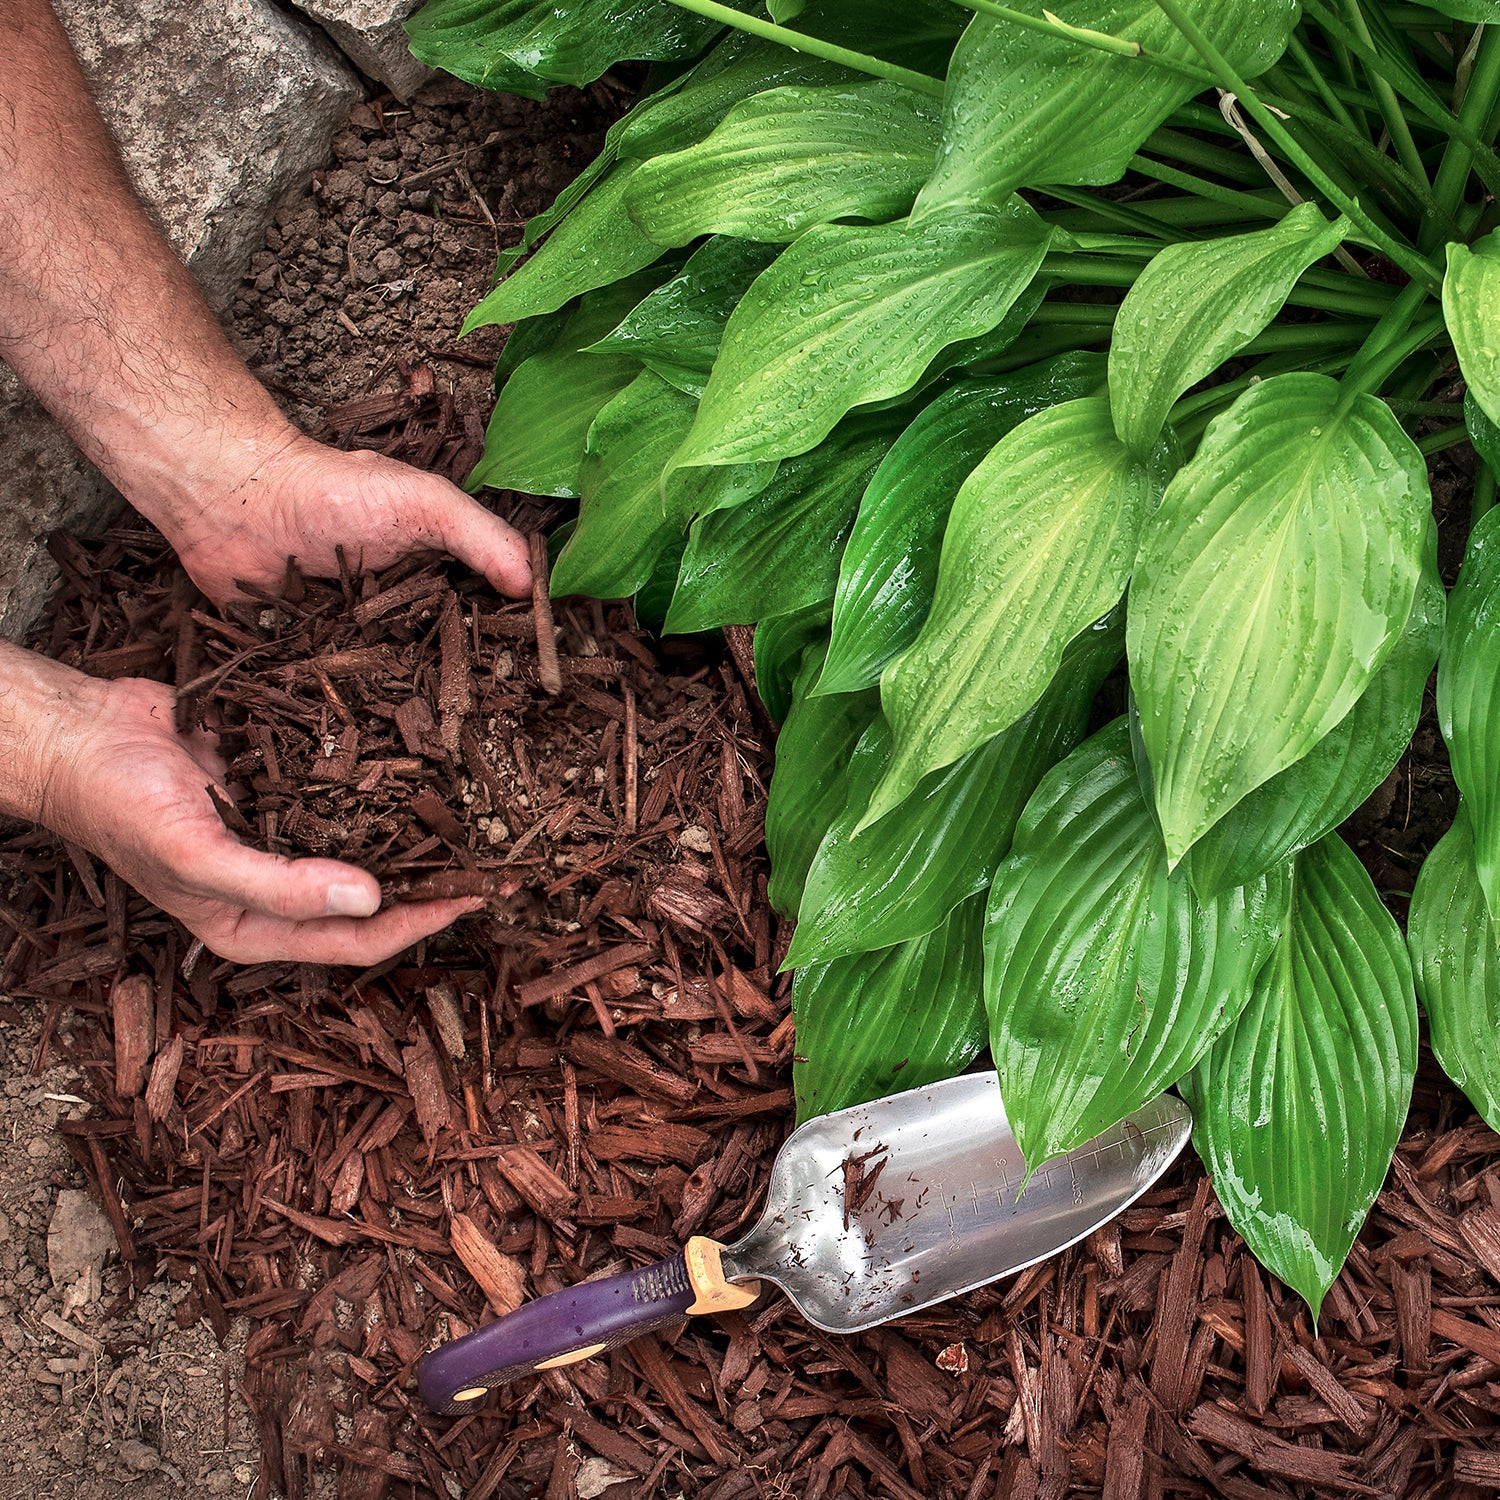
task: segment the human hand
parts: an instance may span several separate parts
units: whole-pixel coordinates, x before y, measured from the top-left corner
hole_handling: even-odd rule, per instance
[[[218,956],[242,963],[282,960],[366,966],[380,962],[483,904],[473,899],[413,903],[380,910],[380,886],[369,873],[342,862],[315,858],[292,860],[249,849],[225,828],[205,788],[210,781],[223,786],[224,767],[210,736],[198,731],[183,737],[173,728],[173,693],[163,685],[136,679],[101,682],[34,657],[34,670],[45,675],[52,690],[42,719],[45,738],[22,763],[31,765],[35,807],[12,807],[98,855],[139,892],[180,921]],[[15,713],[6,716],[5,729],[16,727]],[[29,656],[9,648],[6,657]]]
[[[387,567],[413,551],[430,549],[450,553],[508,596],[525,596],[532,584],[526,544],[517,532],[447,480],[373,453],[332,449],[288,428],[273,440],[236,445],[231,456],[240,460],[189,504],[179,501],[166,511],[144,506],[158,522],[190,576],[207,597],[221,603],[233,597],[241,580],[273,592],[281,588],[289,556],[309,576],[338,576],[336,548],[342,545],[349,567],[369,571]]]

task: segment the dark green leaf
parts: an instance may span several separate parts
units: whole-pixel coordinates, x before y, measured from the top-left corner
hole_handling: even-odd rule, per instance
[[[651,264],[663,254],[663,248],[643,235],[626,214],[623,200],[630,179],[638,163],[618,164],[592,193],[558,226],[527,263],[504,278],[470,313],[461,330],[464,335],[482,326],[510,323],[554,311],[578,295],[612,284]]]
[[[952,58],[944,104],[944,143],[936,173],[918,199],[918,214],[959,204],[1000,201],[1020,186],[1112,183],[1121,176],[1136,150],[1176,107],[1201,90],[1193,80],[1136,58],[1103,51],[1064,37],[1051,37],[981,13],[970,22]],[[1299,10],[1293,0],[1187,0],[1183,8],[1242,75],[1253,76],[1274,62],[1285,47]],[[1061,0],[1051,9],[1062,21],[1139,43],[1152,56],[1169,56],[1201,66],[1201,60],[1153,0]]]
[[[1465,799],[1472,825],[1478,876],[1492,918],[1500,909],[1500,606],[1500,507],[1483,515],[1469,536],[1465,558],[1450,600],[1437,681],[1437,705],[1441,726],[1449,747],[1454,778]]]
[[[936,77],[944,76],[955,43],[969,18],[964,11],[947,0],[809,0],[797,17],[796,29],[843,46],[892,61]]]
[[[1182,1076],[1249,1000],[1256,974],[1279,936],[1289,894],[1285,869],[1209,903],[1199,901],[1182,871],[1169,874],[1163,847],[1136,776],[1123,717],[1086,742],[1043,780],[1021,818],[1010,857],[998,869],[990,895],[985,934],[986,988],[1001,1093],[1019,1145],[1032,1168],[1108,1128]]]
[[[795,681],[791,706],[777,740],[777,771],[772,781],[766,813],[766,841],[772,867],[767,896],[775,910],[790,918],[797,910],[807,869],[822,837],[847,798],[849,757],[878,708],[878,696],[872,692],[811,699],[807,692],[821,665],[822,649],[814,645],[804,655]]]
[[[783,724],[790,709],[793,684],[806,649],[814,643],[826,648],[832,600],[826,599],[787,614],[763,619],[754,628],[753,655],[757,692],[773,723]]]
[[[719,29],[717,24],[659,0],[480,0],[430,0],[406,25],[412,51],[420,60],[479,86],[541,99],[551,83],[582,85],[593,81],[618,61],[690,57],[704,47]]]
[[[983,995],[981,933],[984,903],[978,897],[956,908],[944,923],[929,934],[883,950],[799,969],[792,988],[797,1047],[793,1076],[799,1121],[955,1075],[970,1063],[985,1046],[987,1026]]]
[[[890,756],[891,734],[883,719],[876,719],[862,738],[849,766],[849,800],[819,846],[806,881],[795,935],[784,966],[821,963],[908,940],[936,928],[960,901],[986,888],[1009,849],[1018,818],[1043,775],[1083,739],[1095,693],[1123,651],[1123,618],[1115,618],[1099,631],[1087,631],[1067,654],[1059,673],[1037,704],[1014,725],[948,767],[929,774],[901,807],[860,834],[853,833]]]
[[[1231,1223],[1262,1262],[1318,1310],[1386,1176],[1411,1098],[1417,1047],[1417,1020],[1411,968],[1397,928],[1360,862],[1337,835],[1331,835],[1296,856],[1288,928],[1256,981],[1250,1004],[1183,1084],[1195,1114],[1194,1141]]]
[[[903,215],[932,169],[939,131],[939,105],[933,100],[892,82],[874,81],[861,84],[787,87],[764,91],[734,106],[709,137],[688,148],[644,163],[632,182],[626,202],[630,214],[649,237],[664,245],[682,245],[709,232],[771,242],[790,241],[811,226],[849,217],[881,222]]]
[[[851,420],[815,451],[784,463],[768,486],[743,504],[705,514],[694,522],[666,629],[681,634],[780,615],[832,597],[836,584],[839,561],[861,494],[899,430],[900,420],[882,415]],[[672,470],[668,482],[683,477],[680,470]]]
[[[1471,442],[1479,456],[1490,468],[1492,472],[1500,472],[1500,427],[1488,417],[1473,395],[1472,391],[1466,391],[1464,401],[1464,418]]]
[[[694,429],[677,460],[679,466],[740,462],[802,454],[822,440],[850,408],[900,395],[910,388],[942,347],[993,329],[1033,278],[1055,233],[1030,209],[1016,199],[1003,209],[973,209],[929,219],[918,227],[907,222],[873,227],[825,225],[806,232],[757,279],[731,317]]]
[[[1172,481],[1143,541],[1130,591],[1129,660],[1163,831],[1173,864],[1242,797],[1306,754],[1349,713],[1406,627],[1417,588],[1430,507],[1425,460],[1384,403],[1365,395],[1343,403],[1338,383],[1324,376],[1298,373],[1275,376],[1256,384],[1210,425],[1194,458]]]
[[[886,663],[914,640],[930,609],[946,520],[960,487],[981,459],[1012,427],[1045,407],[1099,390],[1103,373],[1098,356],[1072,355],[1000,379],[955,385],[932,402],[900,436],[866,490],[841,563],[830,650],[817,692],[843,692],[874,684]]]
[[[1138,453],[1147,454],[1155,444],[1171,408],[1180,395],[1242,349],[1276,316],[1304,270],[1336,248],[1343,236],[1343,220],[1331,225],[1314,204],[1301,204],[1268,229],[1167,246],[1151,260],[1127,294],[1116,318],[1109,360],[1110,397],[1115,426],[1121,441]]]
[[[1466,805],[1461,803],[1453,826],[1431,851],[1419,872],[1411,900],[1407,938],[1415,973],[1416,992],[1428,1016],[1432,1049],[1443,1068],[1493,1129],[1500,1125],[1500,936],[1488,913],[1475,862],[1473,831]]]
[[[1408,748],[1420,717],[1425,686],[1437,659],[1442,637],[1446,597],[1438,571],[1436,526],[1429,521],[1421,578],[1407,627],[1369,687],[1346,716],[1304,757],[1249,793],[1195,843],[1185,859],[1189,877],[1200,896],[1210,896],[1246,883],[1322,837],[1349,817],[1385,779]]]
[[[648,296],[611,332],[591,346],[591,352],[630,355],[684,391],[700,396],[714,363],[729,316],[750,284],[780,252],[777,248],[718,235],[694,252],[680,273]]]
[[[951,762],[1017,720],[1037,699],[1056,671],[1067,643],[1119,600],[1130,577],[1142,529],[1156,506],[1170,470],[1171,454],[1164,444],[1143,464],[1115,436],[1107,398],[1087,397],[1052,406],[1030,417],[1002,439],[962,486],[946,528],[933,607],[916,640],[882,675],[882,706],[895,734],[895,752],[865,818],[871,823],[899,804],[929,772]]]

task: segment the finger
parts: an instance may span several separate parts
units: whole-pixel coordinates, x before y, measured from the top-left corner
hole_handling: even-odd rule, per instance
[[[396,906],[367,919],[329,918],[313,921],[293,922],[248,912],[223,928],[198,933],[215,953],[234,962],[252,963],[276,960],[369,967],[389,958],[485,905],[482,899],[468,898]]]
[[[532,588],[532,574],[525,540],[510,526],[456,487],[444,483],[442,497],[436,504],[434,519],[444,549],[487,579],[501,592],[511,597],[525,597]]]
[[[369,918],[380,908],[381,886],[370,873],[343,862],[313,858],[293,860],[248,848],[226,831],[206,844],[200,839],[194,850],[194,869],[181,875],[197,895],[269,919],[285,922],[306,922],[332,918]]]

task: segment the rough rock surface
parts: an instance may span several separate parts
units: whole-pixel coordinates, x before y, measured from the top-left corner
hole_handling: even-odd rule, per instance
[[[433,71],[410,54],[403,24],[425,0],[293,0],[299,9],[320,24],[346,56],[367,76],[389,87],[401,100],[409,102],[413,94],[434,75]]]
[[[259,248],[279,202],[325,160],[334,131],[360,93],[359,81],[326,40],[284,15],[270,0],[216,0],[209,6],[178,0],[59,0],[57,7],[138,189],[218,309],[227,306],[252,253]],[[91,530],[103,523],[119,503],[113,492],[9,374],[0,370],[0,632],[17,639],[38,613],[54,576],[42,545],[51,529]]]

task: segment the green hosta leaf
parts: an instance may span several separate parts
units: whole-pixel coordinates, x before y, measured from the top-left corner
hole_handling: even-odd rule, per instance
[[[1116,430],[1121,440],[1139,454],[1150,452],[1176,399],[1248,344],[1278,313],[1303,271],[1336,248],[1342,237],[1342,221],[1331,225],[1314,204],[1296,206],[1272,228],[1210,240],[1169,245],[1151,260],[1125,297],[1115,322],[1109,361],[1110,398]]]
[[[1129,659],[1164,837],[1174,863],[1242,797],[1309,752],[1353,708],[1404,629],[1415,597],[1430,509],[1425,461],[1385,404],[1362,395],[1340,410],[1340,386],[1328,377],[1298,373],[1272,377],[1251,388],[1210,425],[1193,460],[1173,479],[1143,541],[1130,593]]]
[[[765,90],[785,86],[860,82],[864,75],[741,32],[732,32],[688,71],[679,88],[664,89],[639,105],[615,127],[620,158],[641,160],[686,148],[709,133],[735,104]]]
[[[756,280],[732,315],[693,430],[676,461],[679,466],[740,462],[799,454],[818,444],[850,408],[900,395],[908,390],[942,347],[993,329],[1033,278],[1055,234],[1033,211],[1015,199],[1003,209],[972,209],[929,219],[919,226],[907,222],[871,227],[825,225],[806,232]]]
[[[662,492],[661,471],[693,420],[696,402],[651,372],[643,372],[600,411],[589,432],[581,471],[582,501],[578,523],[550,577],[553,595],[586,594],[601,598],[627,598],[647,583],[664,555],[680,556],[690,518],[709,502],[734,503],[766,484],[774,470],[774,465],[751,465],[674,475]]]
[[[1397,927],[1359,861],[1336,834],[1303,851],[1295,860],[1289,923],[1235,1026],[1218,1041],[1184,1085],[1195,1116],[1194,1141],[1231,1223],[1262,1262],[1304,1297],[1316,1314],[1384,1180],[1407,1113],[1416,1063],[1417,1021],[1411,968]]]
[[[1408,625],[1372,682],[1347,715],[1307,755],[1249,793],[1195,843],[1185,859],[1189,877],[1200,896],[1210,896],[1244,884],[1320,838],[1347,819],[1386,778],[1410,745],[1420,716],[1424,691],[1441,646],[1446,597],[1437,568],[1437,532],[1429,519],[1421,578]]]
[[[1427,7],[1453,19],[1467,22],[1486,23],[1500,22],[1500,4],[1495,0],[1425,0]]]
[[[1500,509],[1492,509],[1474,526],[1451,598],[1437,681],[1437,703],[1440,722],[1449,747],[1454,778],[1465,799],[1472,825],[1478,876],[1492,918],[1500,909],[1500,535]]]
[[[525,361],[554,347],[561,341],[576,306],[571,303],[551,313],[523,320],[511,328],[496,364],[494,379],[495,390],[499,392],[517,368]]]
[[[549,83],[587,84],[620,60],[688,58],[703,48],[717,31],[717,24],[659,0],[592,0],[430,0],[406,25],[412,51],[420,60],[479,86],[542,99]]]
[[[619,325],[591,347],[591,352],[632,356],[681,389],[700,396],[716,357],[729,316],[752,281],[772,262],[779,249],[720,235],[708,241],[690,257],[680,273],[643,300]]]
[[[807,648],[815,644],[826,649],[832,601],[831,597],[782,615],[762,619],[754,626],[753,657],[757,692],[773,723],[783,725],[790,710],[794,681]]]
[[[979,14],[969,24],[952,58],[944,104],[944,141],[937,170],[918,200],[918,214],[957,204],[1000,200],[1018,187],[1116,182],[1137,149],[1177,106],[1199,92],[1201,84],[1162,68]],[[1242,75],[1254,76],[1279,57],[1299,16],[1295,0],[1190,0],[1182,7]],[[1201,66],[1199,57],[1153,0],[1061,0],[1051,8],[1062,21],[1139,43],[1152,56],[1169,56]]]
[[[570,498],[580,494],[580,471],[587,434],[597,413],[635,378],[640,369],[637,360],[582,352],[660,282],[660,273],[649,269],[585,296],[541,351],[523,359],[505,381],[487,429],[485,453],[465,484],[472,491],[483,486]],[[540,324],[523,342],[539,341],[550,334],[547,326],[558,314],[521,324],[507,342],[506,353],[517,336]]]
[[[1464,399],[1464,420],[1471,442],[1480,458],[1489,466],[1492,472],[1500,471],[1500,426],[1490,419],[1475,399],[1472,391],[1466,391]]]
[[[990,894],[985,933],[986,986],[992,1045],[1006,1109],[1028,1165],[1033,1167],[1108,1128],[1182,1076],[1247,1003],[1255,976],[1279,937],[1289,892],[1285,869],[1211,902],[1200,902],[1181,871],[1169,874],[1163,847],[1134,770],[1126,721],[1122,717],[1086,742],[1043,780],[1020,820],[1010,857],[998,869]]]
[[[461,331],[464,335],[486,325],[510,323],[556,310],[576,296],[621,280],[657,260],[664,249],[641,233],[624,210],[624,195],[638,163],[624,163],[614,167],[596,189],[559,225],[532,258],[498,284],[468,316]]]
[[[1016,822],[1042,776],[1083,739],[1095,693],[1123,651],[1123,620],[1113,618],[1103,629],[1083,633],[1039,702],[1015,724],[948,767],[928,775],[902,807],[860,834],[853,832],[889,757],[892,734],[882,718],[866,731],[849,766],[849,799],[820,844],[808,875],[786,966],[827,961],[909,940],[937,927],[960,901],[986,888],[1009,849]]]
[[[1069,355],[1005,378],[953,386],[924,409],[892,447],[866,491],[841,562],[830,649],[817,692],[846,692],[876,683],[883,666],[914,640],[931,606],[944,528],[959,488],[988,450],[1019,422],[1045,408],[1098,390],[1102,374],[1098,355]]]
[[[1130,577],[1140,534],[1162,492],[1170,465],[1164,446],[1146,464],[1132,456],[1114,434],[1107,398],[1090,396],[1048,408],[1019,425],[993,449],[960,489],[945,533],[933,607],[914,644],[883,671],[881,702],[895,734],[895,752],[864,819],[870,824],[901,802],[929,772],[949,763],[1012,723],[1034,703],[1055,673],[1067,642],[1116,603]]]
[[[1469,392],[1492,422],[1500,422],[1500,239],[1491,233],[1471,247],[1451,242],[1447,248],[1447,266],[1442,295],[1444,315]]]
[[[772,482],[745,503],[703,515],[693,524],[667,626],[671,633],[686,633],[783,614],[833,596],[840,558],[860,496],[899,429],[899,420],[879,415],[850,421],[816,451],[782,464]],[[683,477],[680,470],[670,470],[668,485]]]
[[[1432,1049],[1443,1068],[1493,1129],[1500,1125],[1500,936],[1489,916],[1476,868],[1473,830],[1466,805],[1460,804],[1455,823],[1423,862],[1411,900],[1407,940],[1415,972],[1416,992],[1428,1016]]]
[[[863,84],[787,87],[765,91],[736,105],[706,139],[686,149],[645,162],[632,181],[626,203],[631,216],[649,237],[664,245],[682,245],[708,232],[766,241],[789,241],[814,225],[850,217],[882,222],[903,215],[932,169],[939,133],[939,104],[898,84],[877,81]]]
[[[821,665],[821,647],[811,647],[805,654],[797,675],[790,708],[777,740],[777,769],[771,785],[766,814],[766,843],[772,866],[767,896],[776,911],[790,918],[799,906],[805,874],[823,835],[847,798],[850,756],[879,706],[875,692],[812,699],[807,692]]]
[[[961,905],[933,932],[887,949],[799,969],[792,988],[797,1050],[793,1074],[799,1121],[952,1076],[968,1065],[985,1046],[987,1029],[982,980],[983,901],[976,898]]]
[[[943,77],[954,46],[969,17],[948,0],[858,0],[810,0],[796,19],[796,30],[936,76]]]

